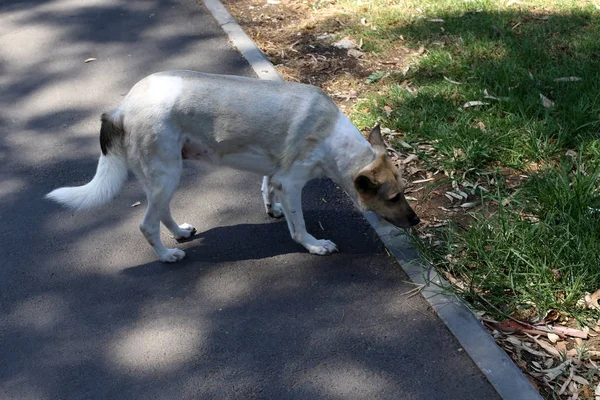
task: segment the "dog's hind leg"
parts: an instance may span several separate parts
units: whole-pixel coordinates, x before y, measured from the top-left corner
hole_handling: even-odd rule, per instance
[[[309,234],[306,230],[301,201],[302,189],[308,179],[304,177],[298,177],[291,174],[286,174],[285,176],[273,176],[273,185],[274,191],[281,201],[281,205],[283,210],[291,237],[298,243],[302,245],[312,254],[327,255],[337,251],[337,246],[332,242],[328,240],[320,240]]]
[[[275,203],[275,194],[273,188],[270,183],[270,176],[264,176],[262,182],[261,191],[266,212],[270,216],[274,218],[279,218],[283,216],[283,210],[280,203]]]
[[[165,247],[160,238],[160,221],[169,229],[176,239],[188,238],[195,233],[195,229],[189,224],[177,225],[171,216],[169,204],[173,194],[178,184],[181,172],[181,160],[172,164],[166,165],[163,163],[154,163],[146,176],[142,179],[146,192],[148,200],[148,207],[144,218],[140,226],[141,231],[156,253],[160,261],[167,262],[175,262],[184,258],[185,254],[182,250],[174,248],[170,249]]]

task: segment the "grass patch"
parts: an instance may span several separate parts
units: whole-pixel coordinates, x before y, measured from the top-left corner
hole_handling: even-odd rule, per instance
[[[422,241],[418,244],[430,261],[468,283],[462,294],[493,314],[518,315],[526,308],[540,316],[552,308],[581,319],[583,314],[576,304],[586,291],[592,292],[600,288],[600,213],[599,209],[600,125],[600,35],[600,13],[590,2],[538,1],[535,7],[507,7],[491,1],[462,2],[444,1],[416,2],[413,14],[384,13],[378,2],[372,2],[366,17],[377,29],[365,29],[355,25],[347,31],[369,41],[372,48],[382,51],[398,40],[415,49],[423,45],[427,52],[414,60],[407,73],[390,73],[374,85],[374,89],[356,108],[352,118],[359,127],[369,127],[379,120],[385,126],[405,134],[402,139],[412,145],[429,144],[436,151],[419,154],[432,169],[439,169],[455,179],[467,179],[488,184],[494,194],[485,196],[483,209],[472,215],[472,225],[466,230],[454,224],[438,231],[444,243],[436,248]],[[521,186],[503,186],[503,174],[507,169],[527,177]],[[469,101],[482,101],[484,106],[463,107]],[[498,308],[490,308],[487,301]]]
[[[500,318],[510,316],[522,317],[526,309],[526,319],[542,317],[550,310],[557,310],[583,321],[590,313],[576,306],[577,301],[583,297],[584,291],[595,290],[600,283],[600,199],[598,195],[598,174],[583,174],[578,168],[566,162],[556,169],[547,169],[531,177],[515,193],[509,206],[500,206],[491,217],[474,216],[475,222],[466,231],[454,224],[442,232],[443,240],[439,246],[432,246],[415,235],[415,239],[425,257],[436,265],[450,272],[465,285],[461,289],[463,295],[479,307]],[[491,309],[487,302],[496,307]]]

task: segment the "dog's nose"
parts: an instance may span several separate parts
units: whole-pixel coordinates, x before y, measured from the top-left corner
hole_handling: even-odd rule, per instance
[[[409,220],[409,224],[412,226],[414,226],[420,223],[420,219],[415,213]]]

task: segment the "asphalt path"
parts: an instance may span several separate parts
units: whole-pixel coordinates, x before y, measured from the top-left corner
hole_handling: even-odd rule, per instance
[[[327,180],[312,181],[303,192],[308,231],[337,243],[340,253],[327,257],[312,256],[289,238],[285,221],[271,219],[263,212],[259,176],[227,169],[208,170],[188,163],[171,207],[176,220],[194,225],[199,231],[193,240],[179,245],[163,231],[165,243],[182,247],[189,256],[176,265],[160,264],[138,229],[146,203],[138,183],[131,178],[115,201],[95,211],[73,214],[43,199],[44,194],[59,186],[87,183],[94,174],[99,153],[99,115],[116,105],[133,84],[150,73],[171,69],[190,69],[208,72],[252,76],[251,71],[204,7],[191,0],[74,0],[32,1],[4,0],[0,6],[0,399],[21,399],[492,399],[498,396],[439,319],[430,311],[421,296],[409,294],[414,288],[366,222],[340,190]]]

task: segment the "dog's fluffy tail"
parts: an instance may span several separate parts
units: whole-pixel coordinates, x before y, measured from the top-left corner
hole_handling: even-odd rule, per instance
[[[102,153],[99,160],[95,176],[88,184],[77,187],[67,187],[59,188],[47,194],[46,198],[53,200],[69,208],[76,210],[84,210],[93,208],[104,204],[111,200],[119,191],[127,178],[128,172],[127,162],[124,155],[125,151],[122,147],[122,142],[123,130],[120,123],[115,120],[116,118],[103,114],[102,118],[101,141]],[[109,146],[106,145],[106,131],[113,135],[112,139],[117,140],[109,140]]]

